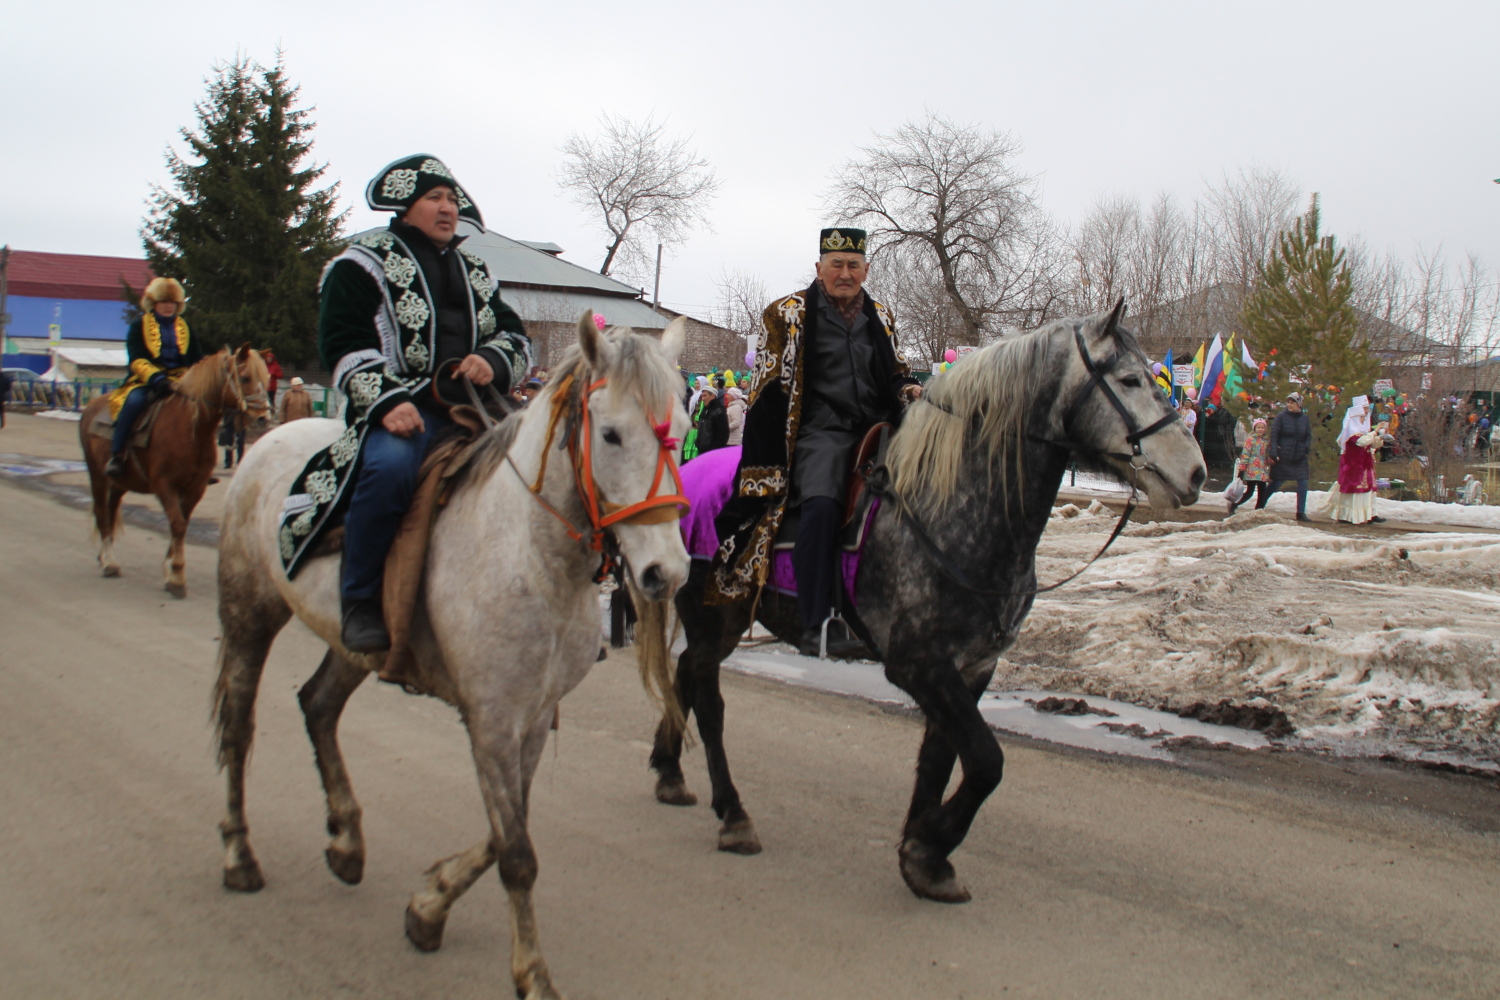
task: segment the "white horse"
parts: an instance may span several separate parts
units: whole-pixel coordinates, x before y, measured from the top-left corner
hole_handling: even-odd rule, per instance
[[[672,685],[664,634],[666,604],[687,576],[689,561],[678,526],[676,447],[688,427],[674,364],[683,345],[684,321],[674,320],[660,340],[617,327],[601,335],[588,315],[578,324],[579,343],[528,409],[510,416],[488,434],[433,530],[411,641],[418,670],[436,681],[434,692],[458,708],[468,728],[491,831],[472,848],[438,862],[407,908],[407,935],[424,952],[438,949],[450,905],[495,863],[509,898],[513,935],[512,972],[518,997],[557,998],[539,943],[531,893],[538,867],[527,829],[528,791],[559,700],[583,680],[600,653],[600,619],[595,578],[611,541],[617,546],[643,614],[637,631],[643,678],[660,698]],[[228,772],[228,809],[221,830],[226,849],[224,885],[253,892],[265,885],[247,837],[243,781],[254,729],[254,702],[265,658],[276,634],[294,614],[329,644],[329,652],[299,696],[325,789],[331,842],[325,854],[333,874],[352,885],[363,876],[361,817],[338,747],[335,727],[347,698],[384,657],[353,654],[340,646],[339,557],[311,558],[293,581],[284,573],[277,540],[282,500],[309,458],[340,435],[341,422],[309,418],[276,428],[249,452],[228,493],[220,543],[219,584],[223,634],[215,702],[222,765]]]

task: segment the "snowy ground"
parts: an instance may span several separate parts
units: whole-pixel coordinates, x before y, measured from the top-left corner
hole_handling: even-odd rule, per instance
[[[1412,524],[1429,524],[1492,529],[1500,530],[1500,505],[1468,506],[1452,503],[1437,503],[1422,501],[1400,501],[1378,498],[1376,514],[1389,520]],[[1123,497],[1130,489],[1117,481],[1102,475],[1080,472],[1075,477],[1064,476],[1063,489],[1069,493],[1094,494],[1110,498]],[[1293,515],[1297,509],[1295,492],[1278,492],[1271,497],[1266,509]],[[1327,498],[1327,491],[1309,490],[1306,509],[1316,516]],[[1222,492],[1209,491],[1201,494],[1199,503],[1222,511],[1225,500]],[[1253,501],[1240,509],[1244,511],[1253,509]]]
[[[1128,528],[1107,555],[1067,587],[1039,597],[1018,643],[1003,658],[991,689],[1084,693],[1175,713],[1196,708],[1201,718],[1222,702],[1263,728],[1284,713],[1299,742],[1336,743],[1354,752],[1424,751],[1500,760],[1500,536],[1457,532],[1362,538],[1305,528],[1279,513],[1244,511],[1224,521],[1155,523]],[[1096,551],[1115,519],[1097,503],[1092,512],[1064,507],[1056,514],[1039,550],[1038,575],[1043,583],[1065,576]]]

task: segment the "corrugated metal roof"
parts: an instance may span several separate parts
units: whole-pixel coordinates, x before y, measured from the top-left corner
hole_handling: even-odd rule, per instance
[[[547,244],[529,245],[489,230],[481,231],[467,222],[460,222],[459,233],[466,236],[464,247],[482,258],[489,267],[492,276],[505,285],[526,285],[591,292],[600,295],[636,298],[642,294],[641,290],[536,248]],[[368,230],[351,236],[351,240],[379,230]]]
[[[140,291],[154,276],[146,262],[142,259],[11,250],[7,267],[8,289],[10,295],[79,300],[120,300],[122,292],[120,280],[123,276],[135,291]]]
[[[659,314],[643,301],[582,291],[503,287],[500,298],[528,322],[548,321],[574,323],[585,309],[603,315],[609,324],[652,330],[665,328],[669,319]]]
[[[77,365],[92,366],[106,366],[125,367],[128,363],[127,351],[116,349],[86,348],[57,348],[53,350],[53,356],[64,359]]]

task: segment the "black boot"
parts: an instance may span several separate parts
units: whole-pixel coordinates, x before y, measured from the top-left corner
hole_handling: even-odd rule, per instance
[[[849,634],[841,619],[830,623],[827,647],[827,654],[829,659],[872,659],[873,655],[861,641]],[[810,629],[805,632],[799,644],[800,655],[816,657],[820,655],[821,637],[821,629]]]
[[[123,454],[112,454],[111,457],[104,470],[104,474],[110,478],[118,479],[122,478],[125,473],[125,462]]]
[[[377,653],[389,650],[391,645],[390,637],[385,625],[379,599],[363,599],[344,602],[341,632],[341,642],[348,651],[356,653]]]

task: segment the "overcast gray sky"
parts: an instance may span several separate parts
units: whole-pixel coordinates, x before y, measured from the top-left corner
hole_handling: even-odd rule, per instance
[[[138,229],[150,183],[164,179],[163,149],[190,117],[211,65],[241,52],[270,64],[278,44],[316,119],[316,154],[338,181],[356,229],[377,221],[361,201],[369,175],[392,159],[420,150],[443,158],[480,205],[491,228],[516,238],[555,241],[577,262],[597,268],[604,243],[554,183],[560,145],[571,129],[592,129],[599,111],[664,116],[714,164],[724,184],[711,213],[716,231],[698,233],[665,266],[663,300],[700,313],[716,301],[715,278],[727,268],[757,273],[774,292],[788,290],[810,270],[829,172],[872,136],[926,110],[1010,131],[1025,144],[1020,166],[1042,179],[1045,206],[1063,222],[1076,221],[1103,192],[1176,193],[1186,202],[1225,172],[1253,165],[1282,168],[1307,191],[1321,191],[1327,226],[1342,237],[1361,233],[1375,248],[1473,250],[1500,265],[1500,137],[1496,113],[1500,2],[1484,2],[1032,3],[559,3],[265,2],[246,4],[9,1],[0,23],[0,241],[27,250],[139,255]]]

